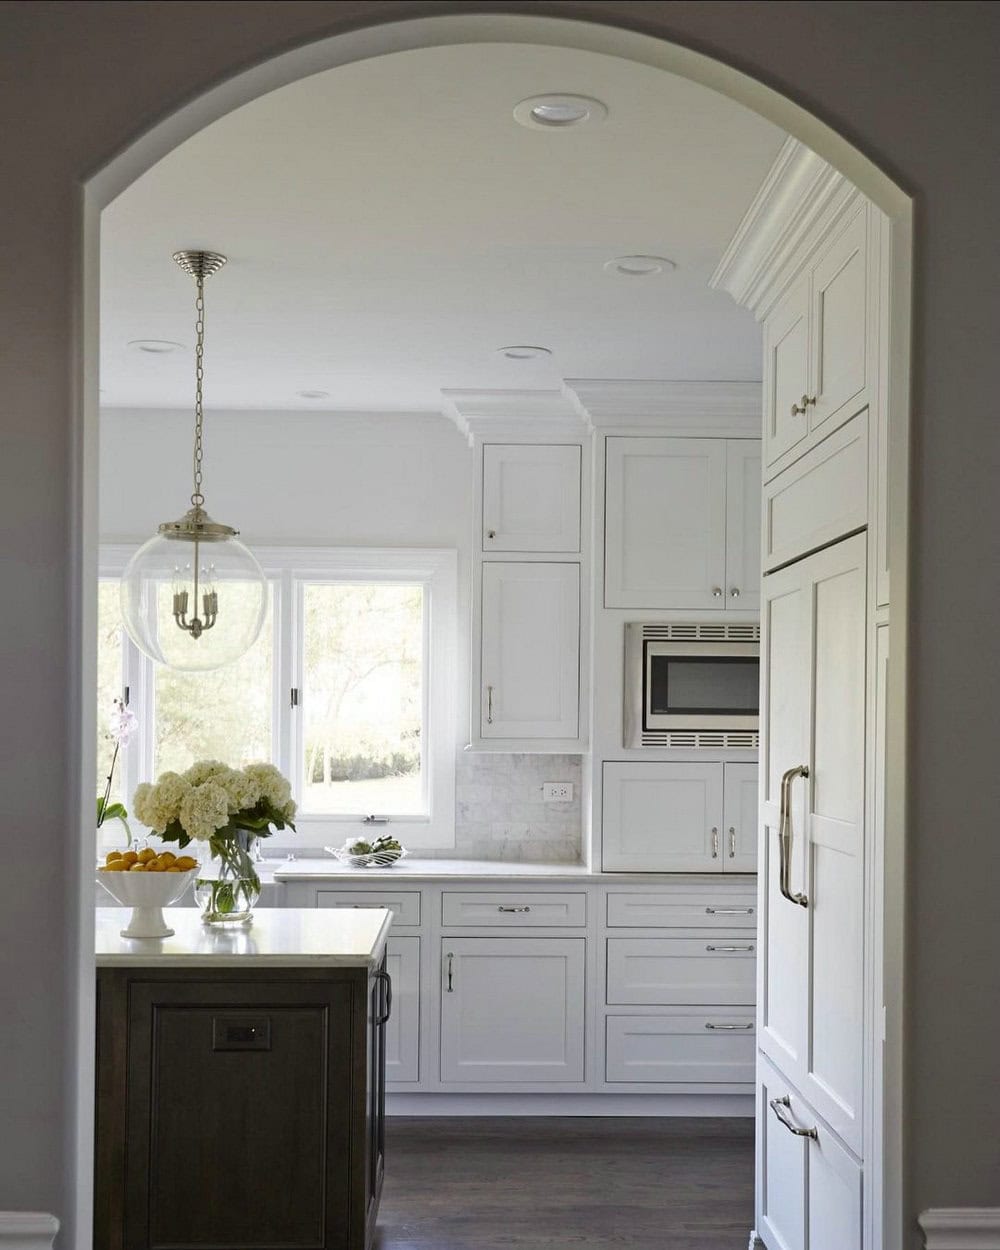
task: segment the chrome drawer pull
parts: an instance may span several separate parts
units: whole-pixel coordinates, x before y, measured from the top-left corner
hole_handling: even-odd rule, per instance
[[[711,830],[712,838],[712,858],[718,858],[719,854],[719,832],[717,827],[713,827]]]
[[[742,1024],[717,1024],[706,1022],[705,1027],[707,1030],[720,1031],[746,1031],[751,1030],[755,1027],[752,1023]]]
[[[453,980],[453,966],[454,954],[449,952],[446,956],[447,962],[447,993],[454,993]]]
[[[818,1141],[818,1133],[815,1127],[806,1129],[796,1126],[785,1113],[785,1109],[790,1108],[790,1098],[787,1096],[770,1100],[769,1105],[779,1121],[790,1132],[796,1136],[803,1137]]]
[[[487,723],[492,725],[494,721],[493,710],[493,701],[494,687],[491,685],[487,685]]]
[[[521,906],[510,906],[498,905],[497,910],[502,913],[528,913],[532,910],[529,905]]]
[[[709,952],[717,953],[744,952],[753,953],[755,949],[753,945],[725,945],[721,946],[711,945],[707,945],[705,949]]]
[[[705,909],[705,913],[711,915],[725,914],[742,915],[754,915],[754,907],[742,908],[715,908],[708,906]]]
[[[791,812],[791,786],[795,778],[800,777],[808,779],[810,775],[808,766],[800,765],[789,769],[783,774],[780,785],[780,818],[778,838],[779,842],[779,886],[781,894],[789,901],[803,907],[808,907],[808,897],[801,893],[792,893],[790,888],[791,866],[792,819]]]

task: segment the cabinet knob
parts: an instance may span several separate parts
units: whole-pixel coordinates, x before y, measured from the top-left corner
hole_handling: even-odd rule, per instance
[[[735,600],[739,598],[741,593],[740,589],[737,587],[732,587],[730,593],[731,598]]]
[[[712,591],[713,597],[717,598],[722,597],[723,591],[721,587],[715,587]]]
[[[491,540],[496,539],[496,532],[493,528],[486,531],[486,537]]]
[[[817,404],[817,396],[810,397],[804,393],[798,404],[793,403],[790,410],[792,416],[803,415],[805,414],[809,406]]]

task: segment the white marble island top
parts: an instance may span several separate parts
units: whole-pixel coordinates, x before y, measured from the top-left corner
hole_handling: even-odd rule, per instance
[[[203,924],[198,908],[170,908],[164,913],[175,936],[157,939],[130,939],[120,936],[131,914],[128,908],[98,908],[96,912],[95,950],[97,967],[144,965],[160,967],[376,967],[381,961],[391,924],[391,911],[380,909],[258,908],[249,926],[236,925],[231,928]]]

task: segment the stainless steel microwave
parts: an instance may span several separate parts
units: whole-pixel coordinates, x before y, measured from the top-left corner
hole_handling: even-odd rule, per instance
[[[624,747],[757,748],[759,739],[759,625],[755,623],[630,623],[625,626],[625,668]]]

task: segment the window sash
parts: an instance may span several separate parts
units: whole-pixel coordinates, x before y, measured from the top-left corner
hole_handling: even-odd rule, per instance
[[[305,751],[302,707],[292,707],[291,690],[304,690],[304,592],[306,584],[348,582],[362,583],[397,582],[424,586],[424,663],[422,693],[421,767],[426,809],[418,815],[390,815],[390,825],[382,827],[408,847],[445,849],[455,846],[455,805],[457,602],[457,552],[447,549],[272,547],[255,545],[254,551],[271,583],[273,620],[272,689],[272,760],[290,780],[296,801],[302,798]],[[129,800],[139,782],[153,779],[154,665],[123,632],[123,677],[130,705],[139,719],[139,730],[125,754],[123,785]],[[296,830],[276,834],[266,842],[271,851],[331,847],[372,831],[361,812],[355,815],[303,813],[296,820]],[[101,548],[100,577],[119,578],[137,546],[107,544]],[[100,849],[109,849],[122,839],[103,827]]]

